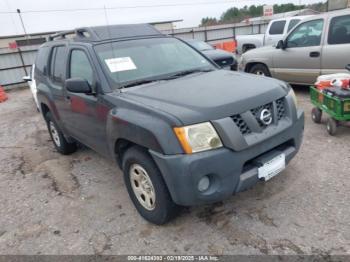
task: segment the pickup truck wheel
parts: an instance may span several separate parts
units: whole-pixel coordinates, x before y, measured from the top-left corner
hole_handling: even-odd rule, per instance
[[[271,77],[271,75],[268,68],[265,65],[261,64],[257,64],[253,66],[249,71],[249,73],[250,73],[263,76]]]
[[[160,225],[166,223],[176,216],[180,208],[173,202],[169,192],[160,172],[153,160],[145,151],[137,147],[132,147],[126,151],[123,157],[123,164],[124,180],[130,197],[140,215],[149,222]]]
[[[65,138],[63,134],[54,120],[50,112],[49,112],[45,115],[45,119],[47,124],[48,130],[55,147],[60,154],[66,155],[70,154],[76,151],[77,147],[76,143],[69,143]]]

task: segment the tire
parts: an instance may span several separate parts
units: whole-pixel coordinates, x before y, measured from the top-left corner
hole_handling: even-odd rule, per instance
[[[74,153],[77,149],[77,144],[75,143],[69,143],[65,138],[62,132],[59,128],[52,116],[50,112],[46,112],[45,118],[47,125],[48,130],[51,138],[55,147],[58,152],[64,155],[68,155]]]
[[[334,136],[336,134],[337,130],[337,125],[338,125],[337,121],[332,118],[328,118],[327,123],[327,133],[328,131],[329,135]]]
[[[249,71],[249,73],[250,73],[263,76],[271,77],[271,75],[268,68],[265,65],[261,64],[257,64],[253,66]]]
[[[171,197],[166,185],[160,172],[153,160],[147,152],[141,148],[134,146],[126,151],[123,156],[123,166],[124,180],[130,197],[139,214],[146,220],[154,224],[161,225],[167,223],[179,213],[180,207],[174,203]]]
[[[314,107],[312,110],[311,114],[313,122],[318,124],[321,123],[322,115],[322,110],[318,109],[320,108]]]

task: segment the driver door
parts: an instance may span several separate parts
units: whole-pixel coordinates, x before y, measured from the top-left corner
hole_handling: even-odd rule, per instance
[[[276,78],[292,83],[299,84],[310,84],[315,82],[321,71],[321,47],[324,23],[324,19],[318,19],[305,22],[296,27],[288,36],[285,41],[285,49],[277,49],[274,54],[273,61],[274,67],[273,71]]]
[[[101,153],[106,155],[108,151],[106,136],[106,119],[109,109],[101,99],[100,91],[97,87],[98,79],[90,56],[85,48],[72,46],[69,51],[67,73],[67,78],[78,78],[86,80],[92,88],[94,92],[90,94],[80,93],[75,93],[68,91],[65,87],[65,93],[66,113],[65,124],[74,138],[86,145]]]

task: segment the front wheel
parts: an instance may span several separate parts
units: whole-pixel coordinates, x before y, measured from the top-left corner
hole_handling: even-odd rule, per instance
[[[132,147],[127,150],[123,157],[123,164],[124,180],[130,197],[134,205],[141,216],[149,222],[160,225],[166,223],[176,216],[180,208],[173,202],[169,192],[160,172],[153,160],[145,150],[137,147]]]
[[[269,70],[265,65],[261,64],[257,64],[253,66],[249,71],[249,73],[255,74],[258,75],[270,77],[271,75]]]

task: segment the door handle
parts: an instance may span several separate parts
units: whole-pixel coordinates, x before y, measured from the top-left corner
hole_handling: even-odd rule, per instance
[[[70,100],[71,98],[68,94],[66,97],[67,100]]]
[[[316,58],[320,56],[320,52],[314,51],[316,52],[310,52],[309,56],[315,58]]]

